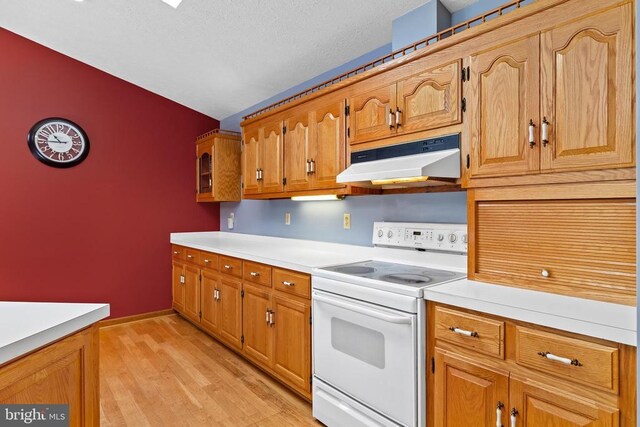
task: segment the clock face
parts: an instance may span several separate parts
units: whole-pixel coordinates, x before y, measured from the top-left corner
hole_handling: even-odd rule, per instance
[[[85,132],[77,125],[69,120],[57,118],[51,118],[40,121],[33,126],[28,136],[28,144],[34,156],[44,163],[56,167],[70,167],[79,163],[85,159],[89,150],[89,141]]]

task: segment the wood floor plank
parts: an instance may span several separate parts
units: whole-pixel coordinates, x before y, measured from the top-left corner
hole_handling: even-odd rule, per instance
[[[322,426],[312,418],[310,405],[270,377],[180,317],[173,315],[153,318],[102,328],[100,332],[101,422],[102,426],[236,426],[242,427],[269,426]]]

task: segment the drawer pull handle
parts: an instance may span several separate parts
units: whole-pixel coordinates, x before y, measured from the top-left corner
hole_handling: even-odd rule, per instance
[[[253,277],[257,277],[261,274],[258,272],[250,272],[250,275]]]
[[[479,334],[477,332],[464,330],[457,327],[450,327],[449,330],[457,334],[469,337],[479,338]]]
[[[530,148],[532,148],[533,149],[536,144],[535,139],[535,125],[532,119],[530,119],[530,121],[528,125],[529,135],[529,142]]]
[[[206,259],[203,261],[207,264],[211,262],[210,260]]]
[[[193,255],[187,255],[187,258],[192,259],[193,257]]]
[[[286,281],[282,281],[282,284],[286,286],[291,287],[295,285],[295,283],[293,282]]]
[[[274,319],[274,311],[270,311],[269,314],[269,325],[272,326],[275,324]]]
[[[578,359],[573,359],[561,357],[555,355],[549,352],[538,352],[538,356],[539,355],[544,358],[562,363],[567,365],[578,366],[582,366]]]
[[[547,278],[550,276],[550,272],[546,269],[542,269],[541,272],[541,276]]]
[[[502,411],[504,407],[504,404],[500,401],[498,401],[496,409],[496,427],[502,427],[502,422],[501,424],[502,416]]]
[[[178,251],[174,251],[174,253],[173,251],[174,255],[178,255],[181,253]]]
[[[518,415],[518,411],[514,408],[513,407],[510,413],[510,427],[516,427],[516,416]]]
[[[549,124],[546,117],[543,118],[542,127],[542,137],[543,147],[547,146],[549,142],[548,130]]]
[[[266,323],[269,324],[270,314],[270,310],[267,309],[266,312]]]
[[[232,266],[228,265],[224,265],[224,268],[227,269],[232,269]]]

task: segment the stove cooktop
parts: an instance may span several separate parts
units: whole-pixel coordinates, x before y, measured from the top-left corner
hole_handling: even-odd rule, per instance
[[[421,288],[463,278],[467,275],[451,271],[435,269],[424,267],[370,260],[351,264],[340,265],[327,267],[320,269],[349,276],[354,276],[362,278],[412,287]]]

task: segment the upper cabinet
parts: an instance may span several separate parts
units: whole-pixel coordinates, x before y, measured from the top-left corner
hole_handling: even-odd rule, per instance
[[[373,78],[349,98],[350,119],[349,124],[349,144],[356,144],[390,137],[398,135],[428,130],[461,123],[460,83],[461,77],[460,60],[445,65],[430,69],[394,82],[380,85],[384,78]]]
[[[244,196],[256,194],[282,192],[283,188],[283,128],[281,120],[274,120],[267,123],[244,129],[243,162],[243,192]]]
[[[240,133],[221,130],[214,130],[198,138],[196,142],[196,152],[197,156],[196,167],[196,186],[197,202],[239,201],[241,196],[240,166],[241,162],[241,156]]]
[[[539,175],[554,172],[565,172],[634,167],[633,109],[632,4],[627,3],[518,40],[472,54],[467,60],[471,78],[465,92],[470,106],[470,119],[466,129],[468,186],[484,185],[477,178]],[[594,174],[594,180],[603,178]]]

